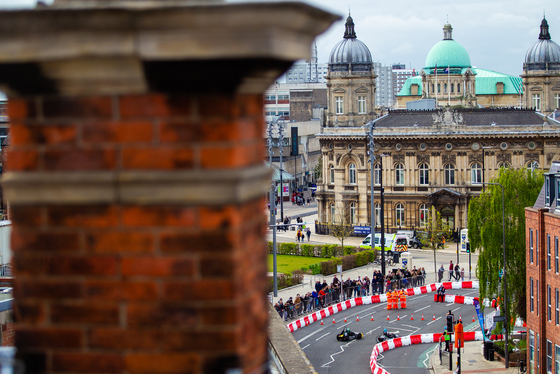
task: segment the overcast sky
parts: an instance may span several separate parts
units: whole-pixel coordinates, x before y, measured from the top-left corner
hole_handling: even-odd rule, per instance
[[[431,0],[423,1],[411,0],[385,1],[363,0],[304,0],[302,1],[343,16],[343,20],[335,24],[317,40],[319,62],[327,62],[332,47],[342,38],[344,31],[344,23],[349,7],[356,26],[357,37],[367,45],[371,52],[374,60],[386,65],[399,62],[419,70],[424,67],[426,57],[431,47],[443,38],[442,28],[448,19],[453,27],[453,38],[468,50],[473,66],[518,76],[522,73],[522,66],[526,51],[538,38],[540,24],[544,11],[550,26],[552,39],[560,44],[560,0]],[[33,6],[37,0],[0,0],[0,7]]]

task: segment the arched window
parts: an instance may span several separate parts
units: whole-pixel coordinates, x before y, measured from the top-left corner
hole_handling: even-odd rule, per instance
[[[474,163],[471,168],[471,181],[472,183],[477,184],[482,183],[482,168],[481,164],[477,163]]]
[[[335,221],[335,205],[333,204],[331,204],[330,209],[330,219],[331,223],[334,223]]]
[[[460,93],[461,91],[460,86],[461,88],[461,84],[459,82],[457,85],[457,93]]]
[[[348,180],[350,184],[356,184],[356,167],[354,163],[350,163],[349,166],[349,178]]]
[[[395,184],[398,185],[404,185],[404,168],[403,164],[399,163],[395,165]]]
[[[531,161],[526,164],[526,165],[529,171],[533,171],[538,169],[540,168],[540,164],[536,161]]]
[[[396,222],[395,220],[396,226],[400,226],[404,225],[404,208],[403,204],[399,203],[398,203],[395,208],[396,218]]]
[[[446,82],[444,85],[444,93],[447,93],[448,87]]]
[[[502,162],[498,164],[498,168],[503,168],[501,167],[508,169],[512,166],[507,162]]]
[[[350,224],[353,225],[356,223],[356,205],[355,203],[351,203],[350,206]]]
[[[437,87],[438,89],[438,93],[441,93],[441,84],[438,83]]]
[[[381,226],[381,207],[379,203],[376,203],[375,206],[375,219],[376,223],[375,224],[379,226],[380,224]]]
[[[454,185],[455,183],[455,168],[453,164],[446,164],[444,168],[444,184],[449,185]]]
[[[381,168],[379,163],[376,163],[374,166],[374,184],[379,185],[381,182]]]
[[[423,163],[424,164],[420,164],[419,169],[419,184],[422,185],[428,185],[429,183],[429,167],[427,164]]]
[[[333,184],[334,184],[335,176],[334,170],[334,166],[332,165],[330,165],[330,183]]]
[[[451,83],[450,90],[451,88],[451,93],[454,93],[454,83]]]
[[[420,225],[422,227],[426,226],[428,221],[429,212],[428,208],[426,204],[421,204],[419,209]]]
[[[432,86],[431,92],[434,93],[435,93],[435,86],[433,83]]]

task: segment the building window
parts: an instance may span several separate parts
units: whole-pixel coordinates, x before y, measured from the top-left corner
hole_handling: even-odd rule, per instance
[[[448,90],[447,84],[444,84],[444,93],[447,93],[447,88]]]
[[[403,204],[399,203],[396,206],[396,211],[395,209],[396,215],[396,225],[399,226],[403,225],[404,223],[404,208]]]
[[[533,312],[534,312],[534,282],[532,276],[530,279],[530,311]]]
[[[498,168],[503,168],[508,169],[512,166],[507,162],[502,162],[498,164]]]
[[[398,185],[404,185],[404,165],[399,163],[395,165],[395,184]]]
[[[460,93],[461,92],[460,88],[461,86],[459,82],[457,85],[457,93]]]
[[[536,313],[538,317],[540,309],[539,306],[539,281],[537,278],[536,283]],[[537,339],[538,341],[538,338]]]
[[[552,374],[552,342],[548,340],[547,341],[547,348],[546,346],[547,354],[547,373],[551,373]]]
[[[429,167],[428,165],[424,163],[425,164],[420,164],[419,169],[419,184],[422,185],[428,185],[429,183]]]
[[[552,267],[551,261],[551,257],[550,234],[547,234],[547,240],[546,244],[547,254],[547,270],[551,270],[551,265]]]
[[[529,257],[531,265],[533,262],[533,230],[532,227],[529,231],[529,245],[530,255]]]
[[[555,374],[560,374],[560,346],[556,345],[555,346]]]
[[[552,320],[551,309],[552,301],[551,296],[552,298],[551,291],[551,287],[549,284],[547,287],[547,317],[548,321],[550,321]]]
[[[379,185],[381,182],[381,168],[380,164],[376,163],[374,167],[374,184]]]
[[[438,86],[438,93],[441,93],[441,84],[438,83],[437,88]]]
[[[431,92],[434,93],[435,93],[435,86],[433,83],[432,86]]]
[[[381,225],[381,207],[379,203],[376,203],[375,206],[375,217],[376,225]]]
[[[334,184],[335,180],[334,166],[332,164],[330,167],[330,183],[333,184]]]
[[[538,265],[539,267],[539,236],[539,232],[540,231],[536,230],[536,246],[535,244],[536,252],[536,257],[537,261],[535,262],[537,267]]]
[[[555,109],[560,109],[560,94],[555,94],[554,100],[555,102]]]
[[[429,211],[426,205],[427,204],[421,204],[420,207],[419,211],[420,215],[420,226],[425,227],[427,224],[428,219]]]
[[[356,184],[356,167],[354,163],[350,163],[349,168],[349,183],[352,184]]]
[[[558,291],[558,288],[556,288],[554,289],[556,298],[555,297],[556,305],[556,325],[559,325],[560,323],[560,300],[558,300],[558,296],[560,296],[560,291]]]
[[[351,203],[350,206],[350,224],[353,225],[356,223],[356,205],[355,203]]]
[[[366,114],[366,96],[358,96],[358,114]]]
[[[534,368],[535,348],[534,350],[535,344],[535,340],[534,331],[530,330],[529,331],[529,358],[530,364],[529,371],[531,374],[535,373]]]
[[[445,167],[444,171],[444,175],[445,181],[443,182],[447,185],[451,185],[455,184],[455,168],[453,164],[446,164]]]
[[[477,163],[474,163],[471,168],[471,182],[477,184],[482,183],[482,168],[481,164]]]
[[[556,235],[554,238],[554,270],[558,275],[558,238]]]
[[[336,96],[335,99],[336,114],[339,115],[343,114],[344,113],[343,108],[343,97],[341,96]]]
[[[550,206],[550,179],[551,178],[547,177],[545,179],[545,206]]]
[[[557,184],[556,189],[556,203],[557,207],[560,206],[560,178],[557,178],[556,180]]]
[[[450,89],[451,87],[451,93],[454,93],[454,85],[452,82]]]
[[[331,213],[330,213],[331,215],[331,223],[334,223],[335,221],[335,205],[333,204],[331,204],[331,209],[330,207]]]
[[[537,112],[541,110],[541,99],[540,94],[534,94],[532,96],[533,102],[533,106]]]
[[[537,332],[536,337],[536,362],[537,372],[540,367],[540,348],[539,344],[540,344],[539,334]]]

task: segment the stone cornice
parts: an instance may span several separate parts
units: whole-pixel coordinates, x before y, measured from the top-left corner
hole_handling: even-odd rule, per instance
[[[139,94],[151,91],[167,92],[188,91],[190,72],[212,79],[215,75],[217,82],[209,82],[210,89],[221,81],[232,91],[243,93],[256,93],[264,91],[274,80],[295,61],[310,56],[310,45],[314,39],[340,17],[305,4],[295,2],[186,5],[179,2],[147,1],[101,2],[97,4],[115,4],[111,6],[86,6],[96,2],[84,2],[81,7],[47,7],[39,9],[0,11],[0,83],[7,87],[8,95],[60,94],[68,96],[110,94]],[[235,69],[240,78],[233,82],[227,82],[228,76],[218,72]],[[31,81],[24,85],[14,79],[13,75],[26,76]]]
[[[261,197],[270,189],[271,170],[264,166],[233,170],[189,171],[155,171],[87,172],[8,172],[3,175],[2,180],[3,189],[7,199],[12,205],[31,204],[136,204],[144,205],[159,204],[172,204],[223,205],[240,203]]]

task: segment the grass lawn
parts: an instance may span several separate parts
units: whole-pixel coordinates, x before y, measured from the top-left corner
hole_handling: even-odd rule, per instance
[[[304,267],[308,267],[312,264],[316,264],[322,262],[330,260],[326,258],[316,257],[308,257],[289,255],[277,255],[277,269],[278,273],[294,272],[292,270],[298,270]],[[270,253],[268,256],[268,271],[271,272],[273,271],[273,257]]]

